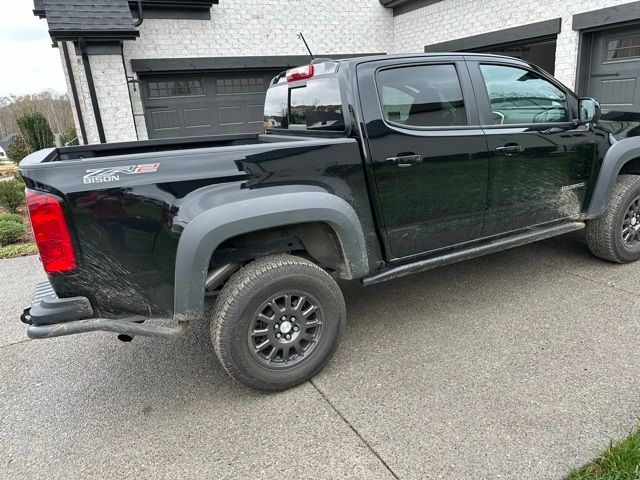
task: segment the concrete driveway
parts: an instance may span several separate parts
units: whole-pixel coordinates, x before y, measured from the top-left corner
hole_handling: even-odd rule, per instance
[[[354,283],[344,285],[349,317],[346,339],[328,367],[313,381],[288,392],[266,395],[246,390],[227,378],[213,354],[205,321],[194,326],[182,341],[136,338],[132,344],[121,344],[113,335],[98,333],[45,341],[28,341],[17,315],[29,303],[32,287],[41,274],[36,257],[0,261],[0,478],[386,478],[557,478],[596,455],[612,438],[626,435],[640,414],[640,301],[638,297],[640,265],[616,266],[592,258],[577,234],[365,288]]]

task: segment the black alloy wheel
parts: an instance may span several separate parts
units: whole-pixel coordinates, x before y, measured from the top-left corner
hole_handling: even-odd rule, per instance
[[[272,296],[260,306],[254,315],[252,327],[248,333],[248,341],[252,355],[259,363],[270,368],[286,368],[297,364],[313,353],[318,345],[323,332],[323,311],[317,299],[308,292],[300,291],[286,291]]]
[[[630,204],[625,215],[622,226],[622,237],[624,244],[627,248],[637,248],[640,244],[640,197],[636,197]]]

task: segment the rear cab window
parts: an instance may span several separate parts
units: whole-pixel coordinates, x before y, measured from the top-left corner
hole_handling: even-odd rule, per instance
[[[315,76],[305,81],[287,82],[286,78],[281,78],[268,89],[265,100],[264,125],[266,130],[284,131],[345,132],[345,124],[341,91],[338,78],[331,76]],[[322,72],[321,68],[316,67],[316,71]]]

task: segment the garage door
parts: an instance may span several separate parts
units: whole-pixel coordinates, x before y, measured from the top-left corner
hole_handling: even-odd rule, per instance
[[[504,46],[499,45],[486,48],[471,50],[480,53],[487,53],[515,57],[534,64],[542,68],[549,73],[553,75],[555,69],[556,49],[556,39],[542,42],[524,42],[520,44],[511,44]]]
[[[619,112],[640,113],[640,28],[631,29],[607,31],[594,36],[588,86],[588,95],[599,100],[604,114]]]
[[[272,78],[285,68],[272,71],[248,72],[233,72],[210,74],[192,74],[161,76],[155,75],[142,79],[143,101],[149,138],[163,138],[231,133],[256,133],[263,130],[263,107],[266,90]]]

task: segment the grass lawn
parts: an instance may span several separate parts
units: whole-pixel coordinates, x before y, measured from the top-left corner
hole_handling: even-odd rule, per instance
[[[16,170],[16,168],[15,164],[11,163],[0,163],[0,177],[8,176],[6,177],[13,176],[13,175]]]
[[[640,428],[623,440],[616,442],[612,442],[609,448],[599,457],[591,463],[583,467],[572,472],[567,478],[567,480],[636,480],[640,479]]]
[[[0,259],[4,259],[25,256],[37,254],[37,248],[34,243],[25,243],[11,244],[0,248]]]

